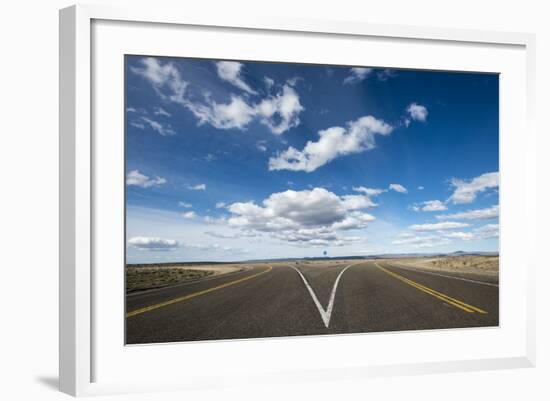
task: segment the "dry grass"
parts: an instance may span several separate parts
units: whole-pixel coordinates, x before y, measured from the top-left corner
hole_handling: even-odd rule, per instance
[[[216,276],[230,273],[250,268],[249,266],[241,265],[237,264],[233,265],[217,264],[197,264],[199,265],[187,264],[159,265],[152,264],[148,265],[128,265],[126,268],[126,291],[127,293],[169,286],[197,280],[211,276]]]
[[[159,288],[182,283],[192,281],[209,276],[214,274],[214,271],[203,269],[198,270],[185,268],[133,268],[131,267],[126,269],[126,292],[131,292],[140,291],[148,289]]]
[[[498,278],[499,272],[499,256],[454,256],[452,257],[430,258],[417,258],[403,259],[399,261],[402,264],[436,271],[484,276],[494,278]]]

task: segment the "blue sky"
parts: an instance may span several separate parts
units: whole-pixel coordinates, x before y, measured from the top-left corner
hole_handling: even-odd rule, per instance
[[[331,256],[413,252],[498,251],[498,75],[358,67],[205,60],[159,57],[126,56],[126,146],[127,258],[129,263],[213,260],[222,261],[290,257],[321,256],[325,250]]]

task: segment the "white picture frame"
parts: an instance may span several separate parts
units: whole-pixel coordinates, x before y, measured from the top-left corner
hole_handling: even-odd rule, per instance
[[[535,134],[532,127],[534,107],[534,36],[529,34],[369,24],[365,22],[329,21],[283,19],[251,15],[231,19],[188,13],[184,10],[168,10],[149,7],[114,8],[107,6],[78,5],[61,10],[60,15],[60,339],[60,390],[74,396],[174,389],[192,389],[244,384],[248,380],[288,383],[298,380],[325,380],[331,378],[353,377],[358,380],[374,376],[430,373],[535,366],[534,275],[536,261],[534,256],[536,208],[535,201]],[[94,294],[102,280],[94,272],[94,264],[98,258],[94,246],[94,237],[97,233],[96,208],[94,195],[98,153],[102,148],[94,143],[93,130],[98,123],[94,108],[92,78],[97,67],[94,55],[103,42],[93,40],[94,25],[103,21],[112,27],[118,23],[130,23],[137,32],[145,26],[157,26],[161,35],[163,29],[197,27],[224,32],[228,29],[245,34],[257,32],[324,38],[337,37],[358,40],[370,38],[388,41],[412,41],[440,46],[451,46],[484,50],[484,46],[499,49],[510,49],[510,55],[517,64],[517,71],[509,74],[522,94],[517,101],[522,108],[512,124],[523,129],[522,142],[507,137],[501,156],[501,179],[512,184],[522,183],[522,195],[515,191],[503,192],[502,203],[517,207],[503,207],[503,213],[510,213],[501,229],[511,233],[501,241],[502,258],[514,258],[513,252],[534,255],[524,258],[521,273],[507,284],[517,289],[519,321],[500,328],[504,333],[509,327],[514,333],[510,353],[497,349],[486,354],[476,351],[464,358],[418,360],[411,354],[406,362],[380,356],[374,361],[334,360],[340,340],[335,336],[322,340],[329,351],[323,361],[310,366],[303,364],[294,369],[284,369],[284,361],[267,377],[260,377],[263,367],[246,368],[247,355],[260,352],[268,340],[274,349],[294,348],[297,343],[309,353],[319,346],[318,339],[253,340],[237,342],[214,342],[198,344],[202,353],[226,352],[228,358],[236,352],[245,352],[240,369],[250,374],[243,382],[220,379],[222,371],[213,380],[200,365],[185,379],[163,376],[162,372],[147,381],[112,375],[103,381],[96,358],[106,360],[104,341],[98,341],[96,326],[101,315],[94,303]],[[377,340],[395,334],[378,334],[374,337],[348,336],[345,341],[353,343]],[[469,330],[446,335],[464,339],[485,333]],[[149,359],[162,352],[160,348],[146,347]],[[443,334],[426,333],[424,341],[432,341]],[[515,241],[512,232],[522,230],[523,241]],[[160,346],[164,356],[170,346]],[[408,333],[407,341],[418,334]],[[460,68],[468,69],[466,59]],[[501,120],[506,131],[508,120]],[[114,30],[131,29],[126,25]],[[398,54],[392,63],[400,63]],[[486,341],[496,334],[492,330]],[[505,150],[512,147],[515,155]]]

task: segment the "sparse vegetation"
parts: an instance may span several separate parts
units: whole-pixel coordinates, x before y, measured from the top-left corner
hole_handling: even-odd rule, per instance
[[[437,268],[441,268],[449,270],[458,270],[463,271],[465,266],[469,271],[479,272],[498,272],[499,266],[499,257],[471,256],[457,256],[455,257],[451,257],[432,259],[427,261],[429,265]]]
[[[477,277],[489,279],[498,282],[499,272],[499,256],[450,256],[448,257],[424,258],[414,258],[398,260],[398,263],[424,269],[445,272],[454,273],[468,277],[469,276],[473,278]]]
[[[149,289],[165,287],[171,285],[178,284],[203,278],[214,274],[213,270],[197,270],[185,268],[145,268],[127,267],[126,272],[126,293]]]

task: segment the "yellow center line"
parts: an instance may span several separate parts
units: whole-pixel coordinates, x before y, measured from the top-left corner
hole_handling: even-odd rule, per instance
[[[398,274],[391,271],[381,266],[377,263],[375,263],[376,267],[377,267],[388,274],[416,288],[445,302],[469,313],[477,312],[483,314],[487,314],[488,312],[476,307],[442,293],[420,284],[416,282]]]
[[[170,305],[187,300],[224,288],[246,281],[259,276],[268,272],[272,270],[272,266],[268,266],[268,269],[252,275],[233,281],[193,293],[156,304],[145,307],[126,313],[126,318],[134,316]]]

